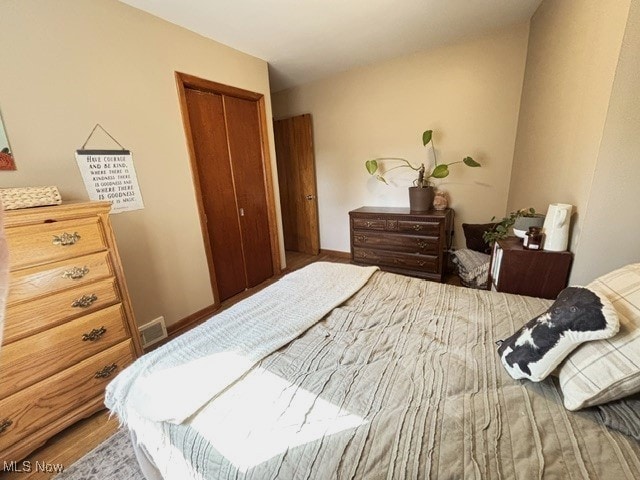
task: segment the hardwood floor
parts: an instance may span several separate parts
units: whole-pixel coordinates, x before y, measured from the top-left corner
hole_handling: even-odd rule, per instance
[[[60,464],[65,467],[69,466],[116,432],[118,428],[118,421],[116,417],[109,418],[109,411],[103,410],[75,424],[51,438],[48,442],[24,460],[30,462],[35,471],[36,462],[51,464]],[[316,261],[322,261],[342,263],[350,263],[350,258],[347,254],[340,252],[323,251],[316,256],[295,252],[286,252],[287,268],[280,274],[223,302],[219,311],[227,308],[273,283],[285,274],[303,267]],[[52,478],[53,474],[41,472],[0,472],[0,480],[35,480]],[[449,275],[446,283],[459,284],[459,279],[454,275]],[[18,467],[24,465],[19,461]]]
[[[38,449],[22,461],[17,463],[18,471],[6,472],[0,472],[0,480],[38,480],[51,478],[54,474],[36,470],[36,463],[53,467],[60,465],[64,468],[68,467],[117,431],[118,427],[118,421],[116,417],[109,418],[108,410],[102,410],[64,430],[53,437],[42,447]],[[0,468],[4,467],[0,463]],[[32,471],[28,471],[30,466]]]
[[[350,263],[351,258],[349,252],[341,252],[321,250],[319,255],[312,255],[300,252],[290,251],[286,251],[286,259],[287,267],[284,272],[296,270],[316,261],[320,261],[342,263]]]

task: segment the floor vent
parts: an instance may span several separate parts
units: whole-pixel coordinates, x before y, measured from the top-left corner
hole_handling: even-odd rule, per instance
[[[167,337],[167,332],[164,320],[164,317],[159,317],[146,324],[139,327],[139,329],[144,349],[145,348],[152,345]]]

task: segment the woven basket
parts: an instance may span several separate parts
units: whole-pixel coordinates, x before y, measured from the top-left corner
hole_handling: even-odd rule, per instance
[[[0,200],[5,211],[9,210],[41,206],[56,205],[63,203],[57,187],[53,186],[48,187],[32,187],[10,188],[0,189]]]

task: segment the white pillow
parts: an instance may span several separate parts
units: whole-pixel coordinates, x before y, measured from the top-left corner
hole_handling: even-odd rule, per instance
[[[607,297],[617,311],[620,324],[620,332],[612,338],[588,343],[578,348],[568,357],[559,370],[560,386],[564,396],[564,406],[571,411],[612,401],[640,391],[640,262],[616,270],[595,280],[587,287]]]
[[[569,287],[560,292],[556,300],[547,311],[528,322],[509,338],[498,342],[499,347],[498,352],[505,368],[514,379],[527,378],[536,382],[544,379],[564,360],[566,356],[583,342],[611,337],[617,333],[619,326],[617,315],[613,307],[606,297],[600,295],[596,292],[584,287]]]

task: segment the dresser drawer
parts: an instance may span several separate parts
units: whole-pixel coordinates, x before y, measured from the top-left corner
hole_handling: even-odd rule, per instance
[[[7,237],[12,271],[29,266],[37,265],[75,257],[107,249],[107,244],[97,217],[24,226],[7,229]]]
[[[385,219],[369,218],[360,218],[356,217],[352,219],[353,223],[353,229],[379,230],[384,231],[386,228],[387,222]]]
[[[0,399],[5,397],[54,374],[130,336],[124,324],[124,313],[120,303],[107,308],[10,344],[4,345],[0,353]]]
[[[437,236],[440,235],[440,223],[436,221],[430,222],[432,221],[397,220],[397,232],[406,232],[417,233],[425,235]]]
[[[405,254],[382,250],[378,250],[354,247],[353,250],[353,257],[355,262],[400,268],[406,268],[426,273],[440,273],[438,256]]]
[[[104,351],[0,401],[0,422],[5,420],[11,423],[0,436],[0,452],[5,452],[13,448],[29,435],[40,430],[49,428],[65,414],[81,408],[95,398],[103,395],[105,386],[118,372],[131,363],[134,357],[134,351],[130,340],[126,340]],[[104,376],[96,376],[100,371]],[[111,375],[105,375],[111,370]]]
[[[402,234],[380,233],[364,233],[358,232],[353,234],[353,240],[354,246],[374,248],[385,248],[400,252],[423,254],[437,254],[439,246],[439,241],[438,237],[432,237]]]
[[[114,275],[113,269],[110,262],[108,251],[93,254],[53,263],[16,271],[10,274],[10,285],[7,303],[11,304],[47,295],[59,291],[79,286]]]
[[[27,302],[18,303],[7,307],[5,319],[4,345],[9,343],[60,324],[66,321],[101,309],[121,301],[114,277],[62,291],[48,297],[43,297]]]

